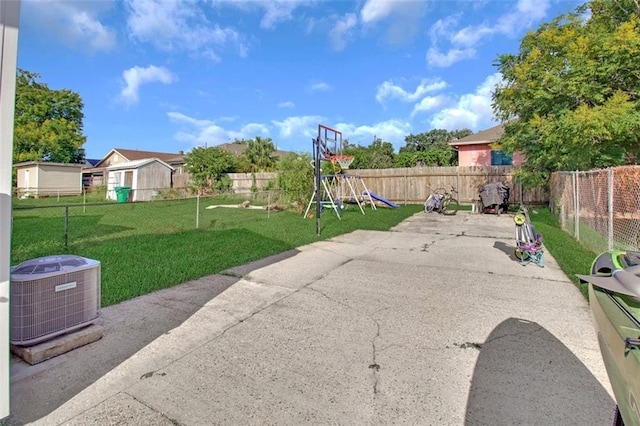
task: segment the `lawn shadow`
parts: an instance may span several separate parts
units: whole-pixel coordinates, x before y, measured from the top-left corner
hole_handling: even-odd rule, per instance
[[[12,251],[18,261],[23,261],[22,252],[29,253],[29,258],[55,254],[61,254],[66,252],[65,243],[65,218],[63,214],[61,217],[51,217],[47,218],[32,216],[14,217],[12,228]],[[66,240],[68,245],[83,240],[101,240],[104,236],[134,229],[123,225],[113,225],[100,223],[102,215],[92,215],[88,216],[70,216],[68,223],[68,233]]]
[[[82,216],[71,216],[69,219],[69,241],[84,239],[101,238],[121,232],[132,230],[136,228],[128,226],[99,223],[104,215],[86,215]]]
[[[127,360],[161,336],[170,333],[247,274],[257,269],[296,255],[298,250],[289,250],[250,263],[233,267],[218,274],[213,274],[101,309],[98,324],[104,328],[104,335],[102,339],[67,353],[32,366],[12,355],[10,364],[11,386],[11,416],[8,421],[8,425],[25,424],[43,418],[65,404]],[[234,234],[233,238],[255,244],[267,238],[245,231],[218,231],[216,238],[226,241],[220,234],[225,233]],[[121,248],[134,246],[140,237],[133,236],[113,242]],[[149,238],[149,246],[166,243],[168,235],[154,235]],[[143,253],[139,259],[147,258],[149,265],[159,262],[151,254]],[[220,331],[212,324],[212,338]],[[193,241],[194,235],[185,235],[185,241]],[[212,236],[199,232],[210,240]],[[197,234],[198,230],[186,234]]]
[[[481,346],[479,355],[474,371],[466,411],[465,425],[497,424],[611,424],[614,402],[601,384],[575,355],[559,340],[537,323],[517,318],[511,318],[504,321],[495,328]]]

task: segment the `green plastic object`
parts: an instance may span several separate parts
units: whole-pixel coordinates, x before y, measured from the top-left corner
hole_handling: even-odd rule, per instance
[[[124,203],[128,200],[131,189],[131,187],[125,186],[114,187],[116,194],[116,199],[118,203]]]

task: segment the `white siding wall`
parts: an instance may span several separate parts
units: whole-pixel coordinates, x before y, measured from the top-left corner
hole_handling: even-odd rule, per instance
[[[34,163],[29,165],[19,166],[17,170],[17,191],[19,196],[27,194],[31,196],[37,196],[78,195],[82,194],[82,167],[79,165],[72,165],[49,163]]]
[[[40,164],[38,176],[38,191],[39,195],[78,195],[82,194],[82,175],[80,166],[64,166]]]

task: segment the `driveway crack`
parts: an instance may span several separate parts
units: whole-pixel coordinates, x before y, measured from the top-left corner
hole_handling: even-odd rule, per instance
[[[371,371],[373,382],[373,388],[374,398],[379,392],[378,386],[379,382],[379,371],[381,368],[377,361],[377,354],[378,350],[376,345],[376,341],[380,336],[380,323],[373,316],[373,314],[369,314],[359,311],[352,306],[331,297],[325,293],[315,288],[307,287],[308,289],[318,293],[328,300],[351,310],[354,310],[371,320],[375,325],[376,331],[371,341],[372,354],[371,357],[371,362],[368,366]],[[387,307],[377,310],[374,314],[391,308]]]

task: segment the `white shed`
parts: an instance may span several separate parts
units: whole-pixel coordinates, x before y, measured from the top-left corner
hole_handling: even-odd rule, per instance
[[[35,197],[46,196],[73,195],[78,195],[82,194],[82,164],[59,163],[34,161],[13,164],[17,171],[17,178],[16,187],[18,196],[31,196]]]
[[[171,176],[173,168],[162,160],[155,158],[145,159],[121,163],[107,167],[107,199],[117,200],[115,188],[124,186],[132,188],[128,200],[129,201],[149,201],[154,199],[161,190],[171,188]]]

